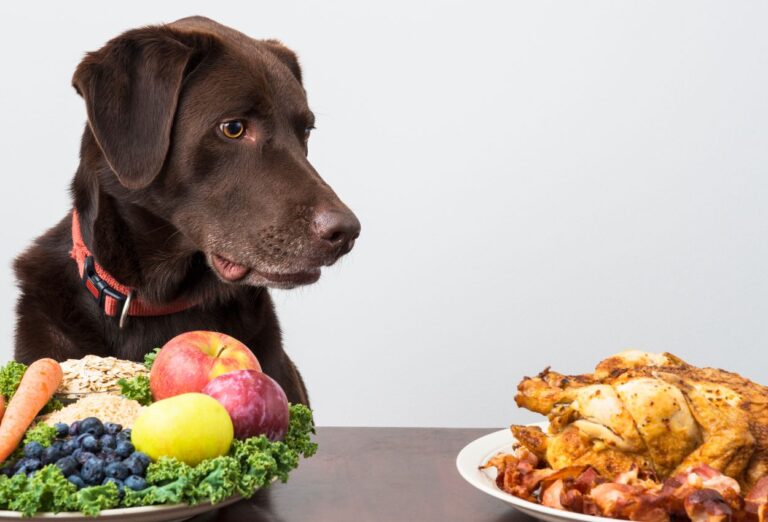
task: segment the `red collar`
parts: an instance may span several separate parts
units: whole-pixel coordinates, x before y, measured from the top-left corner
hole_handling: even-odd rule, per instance
[[[73,209],[72,214],[72,237],[73,245],[70,255],[76,262],[84,286],[93,296],[106,315],[119,318],[120,328],[124,326],[127,316],[156,316],[173,314],[195,306],[200,303],[184,299],[180,299],[163,305],[150,304],[139,297],[134,289],[118,282],[94,260],[93,255],[83,241],[78,212]]]

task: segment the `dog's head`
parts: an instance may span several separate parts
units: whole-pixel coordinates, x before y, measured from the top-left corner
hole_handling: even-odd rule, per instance
[[[330,265],[351,249],[360,231],[360,222],[321,178],[307,159],[308,141],[314,122],[302,83],[301,71],[294,53],[275,40],[257,40],[205,18],[194,17],[171,24],[132,30],[114,39],[98,51],[88,54],[76,71],[72,83],[86,102],[89,128],[104,159],[134,201],[171,223],[196,246],[222,281],[285,288],[317,281],[321,266]]]

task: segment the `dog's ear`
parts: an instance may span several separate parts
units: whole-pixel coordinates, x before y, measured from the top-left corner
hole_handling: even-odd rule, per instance
[[[72,84],[86,103],[89,126],[105,158],[123,186],[133,189],[147,187],[162,169],[169,146],[172,126],[184,74],[196,50],[192,36],[171,29],[165,26],[155,26],[129,31],[110,41],[100,50],[87,54],[74,73]]]
[[[302,73],[297,56],[294,52],[282,44],[279,40],[273,39],[266,40],[262,40],[268,50],[278,58],[293,74],[296,77],[300,84],[302,83]]]

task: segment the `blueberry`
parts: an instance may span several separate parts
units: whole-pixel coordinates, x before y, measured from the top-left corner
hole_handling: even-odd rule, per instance
[[[41,460],[42,460],[43,464],[50,464],[56,462],[60,458],[64,456],[59,446],[52,445],[44,449]]]
[[[94,453],[87,452],[81,449],[75,451],[73,454],[73,455],[79,464],[83,465],[84,464],[95,457]],[[78,451],[81,452],[75,455]]]
[[[82,478],[78,475],[77,474],[73,474],[67,477],[67,479],[79,489],[86,487],[86,485]]]
[[[65,456],[56,461],[55,465],[59,468],[64,476],[68,476],[76,472],[78,467],[78,462],[74,457],[70,456]]]
[[[107,452],[108,453],[101,452],[98,456],[104,460],[107,464],[115,462],[121,462],[122,460],[113,450],[111,453]]]
[[[66,455],[72,455],[74,451],[78,449],[77,443],[75,439],[69,439],[64,442],[61,448],[62,453]]]
[[[27,471],[34,471],[42,468],[42,463],[39,459],[31,458],[29,459],[28,459],[26,464],[25,467]]]
[[[131,435],[132,431],[130,428],[126,428],[117,434],[116,436],[118,440],[131,440]]]
[[[39,458],[42,456],[44,449],[42,445],[39,442],[33,441],[28,443],[24,447],[24,456],[32,458]]]
[[[127,466],[132,475],[144,475],[146,469],[146,465],[139,459],[134,456],[135,454],[130,457],[123,460],[123,464]]]
[[[105,475],[108,477],[113,477],[122,480],[130,475],[130,471],[126,465],[121,462],[113,462],[106,465],[104,469]]]
[[[54,423],[54,427],[56,431],[56,436],[59,438],[64,438],[68,436],[69,434],[69,426],[65,423],[58,422],[60,423]]]
[[[120,457],[125,458],[129,457],[135,450],[135,449],[132,443],[128,441],[119,441],[116,446],[116,452]]]
[[[140,461],[144,466],[146,468],[151,462],[151,460],[149,456],[142,452],[136,451],[130,456]]]
[[[99,440],[100,444],[102,448],[108,447],[109,448],[115,448],[117,441],[114,435],[108,433],[101,436]]]
[[[87,433],[81,433],[73,440],[75,440],[78,447],[82,447],[82,442],[85,438],[91,436],[91,437],[93,436]]]
[[[91,458],[83,464],[80,475],[87,485],[98,485],[104,480],[104,461],[95,457]]]
[[[137,491],[143,490],[147,487],[147,483],[145,479],[140,476],[135,475],[131,475],[125,479],[124,483],[127,488]]]
[[[122,426],[119,424],[114,423],[110,422],[107,422],[103,424],[105,433],[112,435],[116,435],[117,434],[122,430]]]
[[[0,475],[4,475],[8,477],[12,476],[13,474],[13,466],[7,465],[6,465],[1,468],[0,469]]]
[[[27,462],[31,459],[23,458],[16,461],[12,468],[12,471],[14,475],[21,473],[25,473],[26,475],[27,469],[26,471],[26,466]]]
[[[116,450],[113,448],[107,447],[103,447],[102,445],[101,449],[100,454],[102,458],[108,455],[116,455]]]
[[[80,421],[79,429],[79,433],[87,433],[96,437],[100,437],[104,432],[104,427],[102,423],[98,418],[94,417],[89,417]]]
[[[96,437],[90,435],[86,435],[80,443],[80,446],[83,450],[93,452],[98,452],[100,448],[100,444]]]
[[[63,445],[64,445],[64,441],[60,440],[55,440],[50,446],[54,447],[58,450],[56,451],[62,451]]]
[[[79,433],[79,427],[80,421],[75,421],[69,425],[69,435],[72,436],[77,436]]]

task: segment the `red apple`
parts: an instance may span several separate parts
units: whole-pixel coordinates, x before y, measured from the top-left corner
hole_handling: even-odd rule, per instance
[[[227,372],[246,369],[261,371],[261,366],[249,348],[235,338],[221,333],[205,331],[194,331],[181,334],[168,341],[159,352],[150,372],[150,387],[154,399],[159,400],[189,392],[200,392],[208,382]]]
[[[286,396],[279,384],[264,373],[251,370],[240,370],[224,374],[212,380],[203,388],[202,392],[218,400],[229,413],[233,423],[235,438],[243,439],[264,434],[272,441],[284,439],[289,423],[289,408]]]

